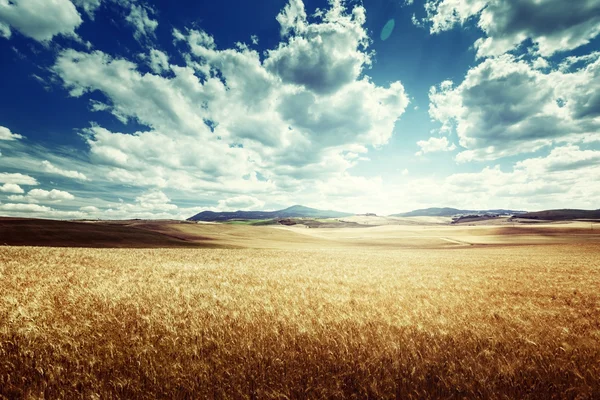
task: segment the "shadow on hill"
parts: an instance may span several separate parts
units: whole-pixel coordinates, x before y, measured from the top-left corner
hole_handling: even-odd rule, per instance
[[[211,238],[197,236],[190,238],[170,232],[166,224],[135,224],[100,222],[79,222],[32,219],[0,218],[0,245],[23,246],[68,247],[109,248],[169,248],[174,247],[197,248],[229,248],[233,246],[225,246],[212,242]]]

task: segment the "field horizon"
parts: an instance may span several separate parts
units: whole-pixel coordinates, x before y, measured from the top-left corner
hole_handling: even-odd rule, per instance
[[[513,223],[448,225],[431,220],[416,224],[321,228],[143,221],[99,223],[52,223],[21,219],[24,234],[18,235],[10,220],[1,220],[0,235],[6,241],[8,230],[16,241],[41,240],[34,230],[55,237],[39,246],[0,246],[0,398],[235,398],[258,399],[366,398],[389,399],[452,398],[592,399],[600,396],[600,241],[600,230],[586,222],[520,224]],[[138,248],[127,248],[122,240],[111,246],[113,236],[126,234]],[[84,242],[98,233],[106,239],[95,248],[86,247]]]
[[[297,219],[294,225],[272,224],[263,226],[241,223],[214,223],[168,220],[127,220],[63,221],[40,219],[0,217],[0,245],[56,247],[120,248],[292,248],[367,246],[411,248],[439,248],[462,246],[479,246],[539,244],[554,244],[578,242],[595,242],[600,240],[600,221],[569,221],[533,221],[506,217],[468,221],[455,224],[450,217],[398,217],[352,216],[343,218],[317,219],[309,218]]]

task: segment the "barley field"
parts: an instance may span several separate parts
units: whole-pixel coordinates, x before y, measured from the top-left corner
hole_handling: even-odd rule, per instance
[[[407,249],[360,247],[305,249],[115,249],[0,247],[0,399],[82,398],[89,399],[133,398],[282,399],[409,399],[432,398],[549,399],[556,398],[585,399],[600,398],[600,246],[588,242],[571,244]]]

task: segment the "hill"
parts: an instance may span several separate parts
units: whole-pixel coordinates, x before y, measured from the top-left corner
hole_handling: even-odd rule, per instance
[[[420,209],[404,213],[394,214],[389,216],[396,217],[421,217],[425,216],[432,217],[451,217],[457,215],[488,215],[492,214],[496,215],[517,214],[523,213],[523,211],[507,210],[503,209],[481,210],[463,210],[445,207],[446,208],[434,208]]]
[[[60,221],[39,219],[7,218],[0,217],[0,245],[19,246],[68,247],[107,248],[179,248],[198,247],[219,248],[224,247],[215,243],[211,238],[182,234],[171,227],[186,224],[175,221],[154,221],[150,222],[140,221],[116,221],[90,222]]]
[[[535,212],[531,212],[519,215],[518,218],[529,219],[550,220],[554,221],[563,220],[570,220],[583,219],[600,220],[600,210],[561,209],[556,210],[548,210]]]
[[[285,209],[276,211],[248,211],[220,212],[204,211],[188,219],[188,221],[220,222],[239,219],[240,220],[258,220],[284,218],[339,218],[354,215],[352,214],[329,210],[320,210],[299,205],[296,205]]]

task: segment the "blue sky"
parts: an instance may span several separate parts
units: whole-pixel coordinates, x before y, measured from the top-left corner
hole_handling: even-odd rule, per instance
[[[0,215],[58,218],[186,218],[201,210],[274,209],[300,204],[321,208],[385,214],[427,207],[542,209],[557,208],[600,208],[600,3],[596,0],[582,0],[575,6],[561,0],[449,0],[279,1],[191,1],[91,0],[0,0]],[[381,35],[386,24],[394,29]]]

